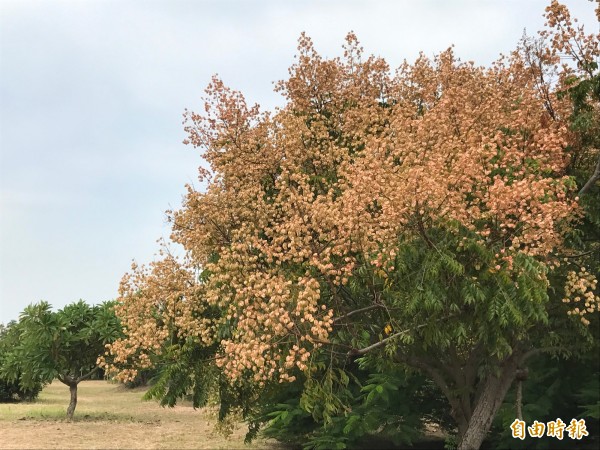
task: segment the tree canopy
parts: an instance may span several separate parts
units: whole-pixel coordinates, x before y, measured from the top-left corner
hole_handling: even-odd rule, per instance
[[[548,27],[537,39],[525,38],[515,51],[486,68],[458,59],[451,48],[430,59],[422,54],[412,63],[405,62],[393,74],[384,59],[364,55],[354,33],[347,35],[343,58],[323,59],[305,34],[300,37],[297,61],[276,88],[286,99],[285,106],[270,113],[248,105],[241,93],[228,88],[216,76],[208,87],[204,114],[186,111],[187,142],[201,149],[208,166],[199,170],[206,187],[202,193],[189,187],[182,209],[170,213],[173,241],[186,249],[183,261],[169,255],[146,268],[136,266],[123,278],[116,310],[124,326],[125,337],[112,344],[104,362],[125,380],[164,357],[178,373],[194,373],[184,387],[199,390],[201,375],[215,368],[235,401],[249,414],[263,393],[282,383],[300,382],[300,404],[304,411],[327,422],[347,408],[353,365],[376,374],[400,369],[420,372],[433,381],[450,405],[461,449],[479,448],[514,379],[530,358],[545,352],[567,356],[590,349],[596,339],[589,323],[598,321],[597,245],[581,237],[597,235],[598,223],[591,212],[598,196],[594,167],[600,155],[597,145],[599,35],[587,35],[571,19],[566,8],[553,0],[546,13]],[[565,53],[575,59],[572,64],[561,61]],[[156,392],[167,399],[168,387]]]

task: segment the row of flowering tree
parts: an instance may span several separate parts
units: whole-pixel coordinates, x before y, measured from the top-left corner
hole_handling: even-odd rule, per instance
[[[111,345],[103,362],[125,380],[160,361],[167,372],[151,393],[172,405],[178,396],[192,389],[198,405],[213,386],[219,388],[223,417],[233,405],[250,417],[271,393],[294,383],[301,408],[316,419],[331,423],[339,414],[351,415],[351,394],[360,383],[359,371],[377,374],[406,370],[424,375],[446,399],[456,429],[459,449],[479,449],[508,390],[533,357],[547,352],[565,357],[588,350],[596,343],[599,301],[597,281],[598,191],[599,36],[587,35],[571,20],[565,7],[553,1],[547,10],[548,28],[537,39],[525,38],[514,52],[486,68],[458,60],[451,48],[431,59],[423,55],[391,72],[384,59],[364,56],[355,36],[349,33],[342,58],[323,59],[305,34],[300,37],[298,61],[276,89],[285,97],[285,106],[270,113],[248,105],[243,96],[214,78],[208,88],[204,114],[185,112],[188,142],[205,151],[200,175],[207,188],[202,192],[189,188],[182,208],[170,214],[173,226],[172,240],[186,250],[182,261],[169,255],[146,268],[137,266],[123,278],[117,310],[127,336]],[[385,391],[384,383],[372,387],[374,393]]]

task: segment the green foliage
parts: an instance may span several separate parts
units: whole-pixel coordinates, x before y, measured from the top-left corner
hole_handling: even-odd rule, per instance
[[[559,418],[568,423],[572,418],[585,419],[589,436],[577,444],[577,448],[597,448],[600,444],[600,362],[597,317],[588,330],[582,330],[565,318],[563,308],[555,308],[550,319],[556,330],[562,328],[564,336],[571,330],[574,340],[583,335],[584,339],[575,357],[568,360],[545,357],[533,361],[529,366],[529,378],[523,384],[523,419],[530,424],[534,420],[545,422]],[[572,160],[567,172],[581,189],[590,178],[600,157],[600,124],[597,107],[600,96],[600,74],[596,62],[592,62],[585,68],[585,74],[582,78],[572,77],[569,81],[570,87],[559,95],[569,95],[573,105],[570,121],[571,128],[577,135],[576,144],[568,148]],[[562,266],[549,275],[550,287],[548,291],[552,304],[559,304],[564,294],[563,286],[567,271],[586,267],[592,274],[600,274],[600,192],[596,183],[580,199],[583,215],[576,228],[568,232],[566,243],[572,250],[562,261]],[[574,442],[567,437],[562,441],[552,438],[516,440],[512,438],[509,427],[515,417],[515,389],[513,388],[499,412],[494,426],[492,443],[498,448],[524,448],[547,449],[572,448]],[[563,337],[563,341],[570,342],[570,338]]]
[[[19,332],[18,340],[7,353],[0,370],[0,376],[11,381],[19,380],[19,385],[25,389],[33,389],[41,383],[48,383],[57,378],[77,380],[84,379],[92,375],[97,366],[97,357],[104,353],[105,345],[115,339],[120,334],[120,325],[113,312],[110,303],[90,307],[83,300],[66,306],[57,312],[52,312],[50,305],[46,302],[30,305],[24,310],[17,325]]]
[[[30,401],[35,399],[44,386],[44,382],[38,379],[27,388],[24,388],[21,384],[22,375],[20,371],[13,377],[4,376],[2,371],[0,371],[0,402],[9,402],[26,400]],[[0,324],[0,368],[11,364],[14,357],[12,351],[18,344],[20,340],[22,330],[18,323],[13,321],[6,326]]]
[[[447,348],[468,349],[478,342],[485,345],[489,360],[501,358],[511,353],[515,336],[520,334],[520,330],[534,326],[543,326],[548,323],[547,305],[548,301],[547,286],[544,280],[545,268],[533,258],[520,254],[514,258],[512,270],[506,267],[495,268],[494,255],[501,250],[485,243],[480,237],[465,229],[438,226],[429,230],[429,245],[423,238],[401,243],[393,264],[394,270],[381,277],[377,269],[366,265],[359,268],[350,283],[352,297],[365,302],[356,306],[367,306],[370,301],[369,289],[381,288],[381,302],[387,306],[365,314],[352,325],[356,328],[350,334],[353,347],[360,348],[369,345],[374,338],[384,337],[384,326],[389,323],[393,330],[407,329],[406,333],[388,344],[388,351],[395,355],[399,347],[419,353],[430,351],[447,360]],[[541,339],[546,333],[540,333]]]
[[[585,419],[588,435],[576,448],[597,449],[600,442],[600,424],[598,413],[600,402],[600,359],[597,352],[590,352],[582,357],[568,360],[547,357],[536,360],[529,367],[529,376],[523,383],[523,420],[529,425],[535,420],[546,423],[560,418],[567,424],[573,419]],[[573,448],[574,441],[567,437],[561,441],[554,438],[534,438],[528,437],[523,441],[512,438],[509,426],[515,420],[515,387],[506,398],[497,416],[492,433],[492,444],[499,449],[548,449]]]
[[[339,372],[337,377],[324,372],[318,381],[303,380],[288,384],[276,384],[262,393],[259,408],[249,417],[251,428],[257,429],[262,426],[264,436],[289,444],[302,444],[305,449],[339,449],[359,447],[373,435],[394,445],[410,445],[422,436],[425,421],[432,419],[425,411],[441,410],[443,403],[440,392],[421,376],[408,374],[399,368],[383,373],[369,373],[354,366]],[[328,400],[323,400],[323,390],[331,389],[331,384],[335,384],[334,394],[327,395]],[[343,402],[336,402],[335,398],[344,398]]]
[[[573,106],[570,122],[571,128],[577,136],[576,144],[568,148],[571,159],[567,174],[575,178],[578,188],[583,188],[594,172],[600,158],[600,119],[598,107],[600,100],[600,72],[597,62],[592,61],[583,66],[585,76],[577,77],[573,76],[570,80],[570,87],[560,94],[570,96]],[[584,213],[579,225],[569,236],[569,243],[585,256],[569,262],[578,265],[586,265],[592,269],[593,273],[600,273],[600,217],[600,189],[597,182],[579,199]]]
[[[155,374],[152,380],[152,386],[145,394],[145,399],[158,399],[162,405],[171,407],[175,405],[178,399],[191,397],[194,408],[205,406],[218,389],[219,372],[214,364],[214,350],[200,345],[190,338],[184,342],[172,344],[161,354],[160,359],[153,370]]]

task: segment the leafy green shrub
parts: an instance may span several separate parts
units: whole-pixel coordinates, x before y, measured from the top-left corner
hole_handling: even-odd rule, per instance
[[[25,388],[22,382],[23,375],[21,371],[9,376],[0,369],[0,402],[7,402],[30,401],[35,400],[43,388],[45,384],[40,378],[34,378],[29,386]],[[21,338],[22,329],[17,322],[13,321],[6,325],[0,324],[0,368],[8,366],[15,357],[13,352]]]
[[[32,401],[36,399],[43,388],[43,384],[41,383],[37,384],[34,388],[26,389],[22,388],[19,383],[19,380],[13,381],[0,378],[0,403],[16,402],[21,401]]]
[[[422,376],[409,374],[398,368],[392,368],[382,373],[372,373],[358,370],[350,372],[350,376],[339,383],[335,396],[342,397],[347,406],[339,410],[326,404],[316,406],[309,400],[311,389],[306,388],[307,381],[300,380],[293,383],[276,385],[267,396],[261,398],[260,412],[250,418],[251,429],[263,428],[263,435],[289,445],[300,444],[306,449],[334,449],[357,448],[368,438],[376,437],[393,445],[411,445],[422,437],[426,421],[445,422],[441,417],[433,418],[425,412],[442,411],[443,400],[438,390]],[[329,377],[325,372],[323,379]],[[329,414],[323,414],[329,408]]]

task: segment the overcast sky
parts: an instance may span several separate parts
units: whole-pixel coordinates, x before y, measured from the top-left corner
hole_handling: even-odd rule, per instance
[[[431,56],[453,44],[459,58],[487,65],[500,54],[511,51],[525,29],[532,35],[543,25],[542,13],[548,1],[528,0],[350,1],[98,1],[0,1],[0,323],[18,318],[19,312],[29,303],[47,299],[56,309],[81,298],[91,303],[115,298],[120,278],[134,260],[150,262],[157,249],[156,239],[169,236],[164,210],[179,207],[186,183],[194,183],[201,160],[198,151],[183,144],[182,113],[185,108],[201,110],[203,90],[215,72],[231,87],[241,90],[250,101],[269,109],[282,102],[272,90],[272,82],[284,78],[293,59],[299,34],[306,30],[322,55],[338,56],[346,33],[353,29],[367,52],[383,56],[395,68],[404,59],[413,60],[420,50]],[[593,4],[586,0],[567,0],[573,14],[591,29],[598,30]]]

